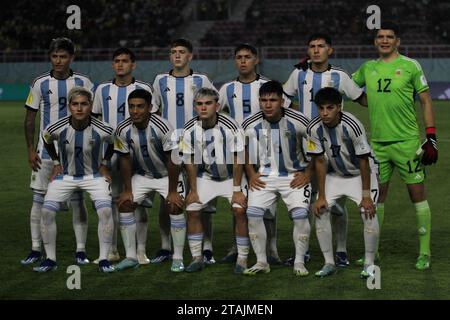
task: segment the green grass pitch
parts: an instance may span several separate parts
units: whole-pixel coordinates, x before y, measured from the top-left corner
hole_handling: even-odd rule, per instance
[[[94,264],[81,267],[81,290],[69,290],[66,286],[67,277],[66,268],[73,263],[75,244],[70,213],[62,212],[57,215],[58,235],[57,243],[58,271],[45,274],[36,274],[31,271],[31,266],[21,266],[19,262],[30,251],[29,211],[31,206],[32,196],[29,186],[30,170],[27,163],[23,124],[24,113],[23,102],[1,102],[0,107],[0,137],[1,141],[0,196],[1,229],[0,236],[1,255],[0,260],[0,299],[290,299],[450,299],[450,274],[447,269],[450,264],[450,221],[447,210],[450,206],[449,182],[450,160],[450,102],[434,102],[439,150],[438,164],[427,168],[427,192],[432,214],[432,268],[424,272],[415,270],[414,266],[418,251],[415,210],[409,200],[406,189],[396,173],[391,183],[390,194],[386,203],[385,218],[380,245],[381,290],[368,290],[365,282],[359,278],[360,268],[354,265],[339,270],[338,275],[318,280],[312,274],[322,266],[323,258],[313,229],[310,244],[312,260],[307,266],[311,275],[303,279],[295,277],[290,267],[272,267],[272,273],[250,277],[235,275],[232,271],[232,265],[215,264],[196,274],[170,272],[170,264],[150,265],[116,274],[100,274]],[[214,215],[214,251],[216,259],[223,257],[232,241],[231,216],[227,204],[221,200],[218,205],[218,213]],[[349,219],[348,252],[352,262],[363,254],[362,225],[355,205],[348,201]],[[278,246],[281,257],[286,258],[293,253],[292,234],[292,224],[283,205],[279,206]],[[97,217],[87,202],[90,211],[87,253],[91,260],[98,256]],[[150,257],[160,246],[157,212],[154,208],[149,216],[149,231],[147,252]],[[369,132],[366,109],[347,103],[345,109],[360,117]],[[191,257],[186,245],[185,252],[185,264],[189,263]],[[119,249],[123,257],[123,247],[119,239]],[[255,262],[255,256],[251,252],[250,263]],[[421,123],[420,107],[417,107]]]

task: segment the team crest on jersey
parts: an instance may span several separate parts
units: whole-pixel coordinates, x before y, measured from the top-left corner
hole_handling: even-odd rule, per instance
[[[116,138],[114,141],[114,148],[118,150],[121,150],[123,147],[123,145],[121,141],[119,140],[121,139]]]
[[[397,76],[401,76],[402,70],[401,69],[397,69],[396,68],[395,73]]]
[[[32,105],[33,99],[31,91],[30,92],[27,99],[26,104],[30,106]]]
[[[50,139],[50,134],[47,132],[45,132],[44,135],[44,140],[47,141],[48,141],[49,137]]]
[[[314,151],[316,149],[316,145],[315,144],[312,140],[308,139],[307,144],[307,150],[310,151]]]
[[[192,85],[191,88],[192,92],[195,92],[197,90],[197,86],[196,85]]]
[[[291,134],[292,133],[288,130],[287,129],[284,133],[284,136],[288,138],[290,138]]]

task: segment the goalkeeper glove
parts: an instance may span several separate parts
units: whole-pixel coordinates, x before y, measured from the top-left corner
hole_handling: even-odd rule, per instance
[[[438,158],[437,138],[436,137],[436,128],[434,127],[429,127],[427,128],[426,129],[426,136],[427,140],[422,144],[422,148],[424,152],[421,160],[422,164],[426,165],[430,165],[436,163]]]
[[[305,57],[301,59],[299,63],[293,66],[304,71],[306,71],[308,69],[310,60],[309,56],[305,56]]]

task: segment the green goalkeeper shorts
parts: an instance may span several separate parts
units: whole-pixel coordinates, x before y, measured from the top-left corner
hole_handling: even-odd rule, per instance
[[[420,147],[420,140],[409,140],[393,142],[372,142],[372,148],[379,163],[379,181],[381,185],[390,181],[394,168],[398,169],[401,179],[407,184],[412,184],[421,183],[424,181],[425,173],[423,164],[421,162],[421,155],[416,153]]]

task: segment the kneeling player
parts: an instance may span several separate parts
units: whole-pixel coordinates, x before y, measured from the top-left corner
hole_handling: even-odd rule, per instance
[[[115,270],[106,258],[111,245],[113,225],[111,206],[110,183],[111,178],[104,162],[111,158],[113,150],[113,129],[105,123],[101,122],[90,115],[92,110],[92,93],[83,87],[75,87],[68,93],[68,105],[71,115],[63,118],[47,126],[43,133],[43,139],[47,150],[54,163],[53,170],[42,210],[41,232],[47,257],[38,267],[32,269],[37,272],[45,272],[57,269],[56,258],[56,213],[60,208],[60,203],[68,200],[75,191],[87,191],[94,202],[97,213],[99,217],[98,232],[100,248],[99,271],[104,272],[111,272]],[[109,145],[104,160],[101,160],[103,147],[105,143]],[[58,142],[59,156],[56,151],[54,141]]]
[[[320,271],[316,272],[316,276],[323,277],[336,273],[336,269],[333,257],[331,224],[329,207],[333,206],[339,198],[348,197],[361,207],[361,216],[364,223],[365,261],[364,269],[361,273],[361,277],[368,277],[367,267],[374,264],[374,257],[377,246],[379,231],[378,221],[375,216],[376,212],[375,205],[378,192],[377,174],[370,148],[365,133],[364,128],[360,121],[350,113],[341,111],[342,96],[336,89],[328,87],[318,91],[314,98],[319,110],[319,115],[311,121],[308,127],[309,138],[308,143],[308,154],[313,155],[317,174],[319,189],[318,199],[314,205],[314,210],[317,217],[316,222],[316,231],[318,240],[325,259],[325,264]],[[326,153],[329,164],[327,169],[324,153]]]
[[[250,239],[257,258],[257,264],[243,272],[247,275],[253,275],[259,272],[267,273],[271,271],[267,260],[266,249],[267,235],[263,220],[265,210],[277,201],[278,194],[285,203],[294,222],[293,237],[295,248],[294,275],[305,276],[309,273],[305,267],[304,258],[309,241],[310,227],[308,219],[311,191],[309,182],[311,171],[303,152],[303,141],[307,138],[306,130],[309,119],[299,112],[282,107],[284,102],[282,85],[278,82],[274,81],[268,81],[261,86],[259,90],[260,111],[247,118],[243,124],[247,142],[248,161],[246,161],[246,170],[249,181],[248,207],[247,212]],[[258,172],[255,171],[254,164],[259,166]]]
[[[201,210],[207,206],[208,202],[218,197],[225,197],[231,203],[233,214],[236,219],[235,231],[238,255],[234,271],[241,274],[247,267],[247,258],[249,250],[249,243],[247,227],[247,220],[245,214],[246,198],[241,187],[243,174],[244,152],[244,138],[242,130],[234,119],[226,115],[219,114],[218,94],[214,89],[202,88],[195,94],[195,109],[198,115],[185,124],[183,136],[183,150],[185,165],[190,187],[190,191],[186,199],[188,220],[188,239],[193,259],[192,263],[186,268],[186,272],[193,272],[200,271],[203,267],[202,247],[203,235],[203,229],[201,221]]]
[[[172,139],[173,129],[168,122],[156,114],[151,112],[152,106],[151,102],[152,96],[150,92],[142,89],[137,89],[128,94],[128,105],[130,117],[119,124],[116,130],[115,151],[119,153],[120,171],[123,183],[123,190],[120,195],[118,203],[120,215],[120,228],[126,251],[126,258],[114,267],[118,271],[139,266],[136,250],[136,223],[134,211],[137,205],[142,203],[150,192],[158,192],[166,201],[160,204],[165,206],[165,210],[170,216],[172,238],[174,243],[174,254],[171,269],[174,273],[184,271],[183,256],[183,251],[186,232],[186,221],[182,211],[184,191],[184,183],[179,178],[180,167],[172,162],[171,153],[178,154],[176,139]],[[132,175],[132,166],[132,162],[135,171]],[[181,190],[176,190],[178,185]]]

